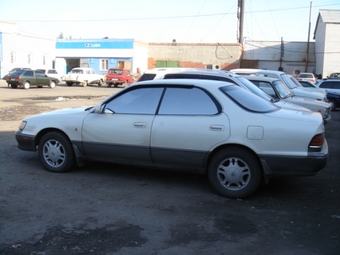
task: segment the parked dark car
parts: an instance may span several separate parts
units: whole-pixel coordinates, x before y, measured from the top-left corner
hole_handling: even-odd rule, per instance
[[[31,68],[30,68],[16,67],[18,68],[14,68],[9,71],[8,74],[7,74],[3,77],[1,78],[4,80],[6,80],[8,75],[9,75],[14,72],[18,70],[31,70]]]
[[[16,88],[21,87],[25,89],[29,89],[32,86],[36,86],[40,88],[40,87],[47,86],[51,88],[55,88],[55,87],[58,83],[58,79],[53,77],[48,76],[42,72],[38,70],[18,70],[6,76],[6,81],[12,88]]]
[[[336,108],[340,107],[340,93],[334,92],[331,92],[327,93],[327,98],[328,96],[329,103],[331,106],[331,110],[335,110]]]
[[[334,92],[328,92],[327,94],[328,102],[331,106],[331,110],[335,110],[336,108],[340,107],[340,93]],[[306,81],[299,81],[302,86],[306,88],[319,88],[316,85],[310,82]]]

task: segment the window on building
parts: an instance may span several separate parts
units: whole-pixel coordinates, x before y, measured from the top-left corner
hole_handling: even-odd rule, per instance
[[[11,54],[11,63],[14,64],[16,63],[16,52],[12,51]]]
[[[213,69],[213,65],[212,64],[208,64],[207,66],[206,64],[206,69]]]
[[[101,59],[100,64],[101,62],[100,69],[101,70],[108,70],[109,63],[108,59]]]
[[[33,56],[30,52],[28,55],[28,64],[32,64],[33,62]]]

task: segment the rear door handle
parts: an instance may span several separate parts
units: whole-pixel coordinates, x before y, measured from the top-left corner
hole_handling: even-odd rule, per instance
[[[146,127],[146,123],[144,122],[134,122],[133,125],[134,127],[139,128],[145,128]]]
[[[209,127],[211,131],[223,131],[224,130],[224,126],[222,125],[212,125]]]

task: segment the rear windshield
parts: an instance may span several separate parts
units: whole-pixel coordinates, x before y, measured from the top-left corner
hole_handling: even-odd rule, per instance
[[[298,77],[301,78],[314,78],[312,74],[299,74]]]
[[[111,74],[117,74],[121,75],[123,71],[120,69],[110,69],[109,72]]]
[[[142,81],[153,80],[155,78],[156,74],[154,73],[144,73],[138,80],[138,81]]]
[[[256,95],[249,91],[238,86],[226,86],[219,89],[230,98],[237,104],[244,109],[248,111],[260,113],[265,113],[275,111],[281,108],[268,101]]]
[[[70,73],[74,73],[83,74],[83,70],[81,69],[74,69],[70,71],[72,72]]]
[[[19,76],[26,70],[17,70],[15,71],[9,75],[13,76]]]

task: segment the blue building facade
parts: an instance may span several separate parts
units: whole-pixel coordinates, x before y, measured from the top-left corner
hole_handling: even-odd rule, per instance
[[[61,73],[66,73],[75,67],[89,67],[94,69],[98,73],[105,74],[109,68],[121,68],[130,70],[132,72],[138,72],[139,70],[147,68],[147,63],[148,45],[144,43],[138,42],[133,39],[66,39],[56,41],[56,69]]]

